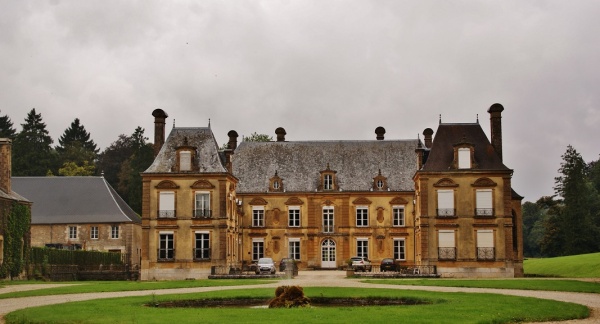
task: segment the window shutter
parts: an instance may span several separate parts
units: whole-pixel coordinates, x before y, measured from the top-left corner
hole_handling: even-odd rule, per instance
[[[458,151],[458,168],[461,169],[467,169],[471,168],[471,153],[470,149],[466,148],[459,148]]]
[[[490,189],[485,189],[481,190],[477,190],[476,193],[476,208],[480,208],[491,209],[493,208],[492,203],[492,190]]]
[[[452,230],[440,230],[438,234],[439,240],[439,247],[455,247],[455,238],[454,231]]]
[[[187,151],[182,151],[179,153],[180,161],[180,171],[191,171],[191,152]]]
[[[478,230],[477,233],[477,247],[494,247],[494,242],[493,231],[491,230]]]
[[[438,209],[453,209],[454,207],[454,191],[452,190],[438,190]]]
[[[174,192],[160,192],[159,205],[159,210],[175,210],[175,197]]]

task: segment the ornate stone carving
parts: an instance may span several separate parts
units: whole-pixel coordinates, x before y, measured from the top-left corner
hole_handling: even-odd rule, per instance
[[[364,197],[360,197],[356,199],[355,199],[352,203],[356,205],[370,205],[372,202],[368,199]]]
[[[297,197],[290,197],[285,203],[285,205],[302,205],[305,203],[302,200]]]
[[[398,197],[394,197],[391,201],[390,199],[390,205],[404,205],[408,204],[408,201],[405,199],[401,197],[397,196]]]
[[[264,199],[260,197],[256,197],[252,199],[248,204],[252,206],[257,205],[263,205],[263,206],[268,204],[268,202]]]
[[[493,187],[497,186],[497,183],[496,183],[492,180],[488,178],[479,178],[471,185],[474,187]]]
[[[192,184],[190,188],[195,189],[213,189],[216,187],[209,182],[210,181],[204,180],[198,180]]]
[[[383,223],[384,219],[384,210],[386,210],[382,207],[378,207],[377,210],[377,220],[379,223]]]
[[[458,187],[458,183],[457,185],[452,179],[448,178],[443,178],[436,182],[433,186],[436,187]]]
[[[158,189],[179,189],[179,186],[175,183],[172,181],[168,180],[164,180],[157,184],[155,188]]]

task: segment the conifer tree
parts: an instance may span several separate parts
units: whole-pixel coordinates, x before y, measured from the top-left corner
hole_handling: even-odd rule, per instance
[[[49,134],[45,124],[42,120],[41,114],[37,114],[34,107],[27,115],[24,124],[21,124],[22,130],[17,134],[13,143],[13,175],[18,176],[45,176],[49,173],[55,173],[56,169],[56,152],[52,149],[51,145],[53,141]]]
[[[16,130],[13,128],[13,124],[8,115],[3,115],[5,116],[0,116],[0,138],[5,138],[14,139],[16,134]]]
[[[76,166],[88,171],[83,173],[86,175],[91,167],[93,175],[93,169],[94,169],[98,151],[97,147],[93,140],[90,139],[90,134],[86,131],[84,126],[80,124],[80,120],[76,118],[60,137],[59,142],[60,145],[55,148],[59,156],[59,164],[62,169],[68,169],[72,170],[73,167],[72,162]],[[66,171],[62,170],[64,174]]]

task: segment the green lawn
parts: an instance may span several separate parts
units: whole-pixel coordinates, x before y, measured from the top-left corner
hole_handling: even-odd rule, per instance
[[[32,308],[11,313],[6,316],[6,323],[144,323],[175,322],[179,324],[188,323],[298,323],[317,322],[321,323],[376,322],[386,323],[400,321],[414,323],[509,323],[525,321],[551,321],[586,317],[590,314],[585,306],[540,299],[489,294],[447,293],[380,289],[330,288],[308,287],[303,289],[307,296],[344,297],[364,297],[368,296],[412,298],[428,300],[431,304],[425,305],[397,306],[339,307],[321,307],[294,309],[236,308],[157,308],[144,305],[156,302],[180,299],[247,297],[272,297],[275,290],[266,288],[246,290],[218,291],[203,293],[103,299]]]
[[[69,294],[96,292],[130,291],[143,290],[167,289],[182,288],[205,287],[251,285],[272,283],[275,279],[246,279],[242,280],[220,279],[204,280],[163,281],[93,281],[61,282],[57,284],[65,284],[59,287],[0,294],[0,299],[22,297]],[[15,281],[10,282],[5,282],[5,284],[34,284],[39,283],[41,284],[49,282]]]
[[[432,286],[455,287],[484,288],[511,289],[554,291],[593,293],[600,293],[600,283],[594,282],[586,282],[575,280],[545,279],[370,279],[362,281],[369,283],[378,284],[409,285],[416,286]]]
[[[567,278],[600,278],[600,253],[591,253],[593,254],[588,254],[549,258],[544,258],[528,259],[524,261],[524,269],[526,276],[562,277]]]

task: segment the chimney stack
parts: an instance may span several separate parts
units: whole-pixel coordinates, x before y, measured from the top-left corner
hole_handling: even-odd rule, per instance
[[[491,137],[491,144],[502,161],[502,135],[501,118],[501,114],[504,109],[502,105],[498,103],[494,103],[488,110],[489,115],[490,113]]]
[[[238,133],[234,130],[230,130],[232,131],[229,131],[227,135],[228,135],[229,139],[228,144],[228,149],[233,150],[235,150],[237,147],[237,143]]]
[[[285,141],[285,137],[286,133],[285,129],[281,127],[278,127],[275,131],[276,136],[277,140],[277,142],[283,142]]]
[[[154,144],[154,157],[156,157],[161,149],[165,141],[165,122],[168,115],[161,109],[156,109],[151,113],[155,117]]]
[[[12,191],[11,186],[11,140],[7,138],[0,138],[0,190],[1,190],[10,195]]]
[[[376,139],[377,140],[384,140],[384,136],[386,132],[385,128],[381,126],[380,126],[375,129]]]
[[[434,132],[431,128],[427,128],[423,131],[425,146],[426,148],[430,149],[432,145],[432,136]]]

